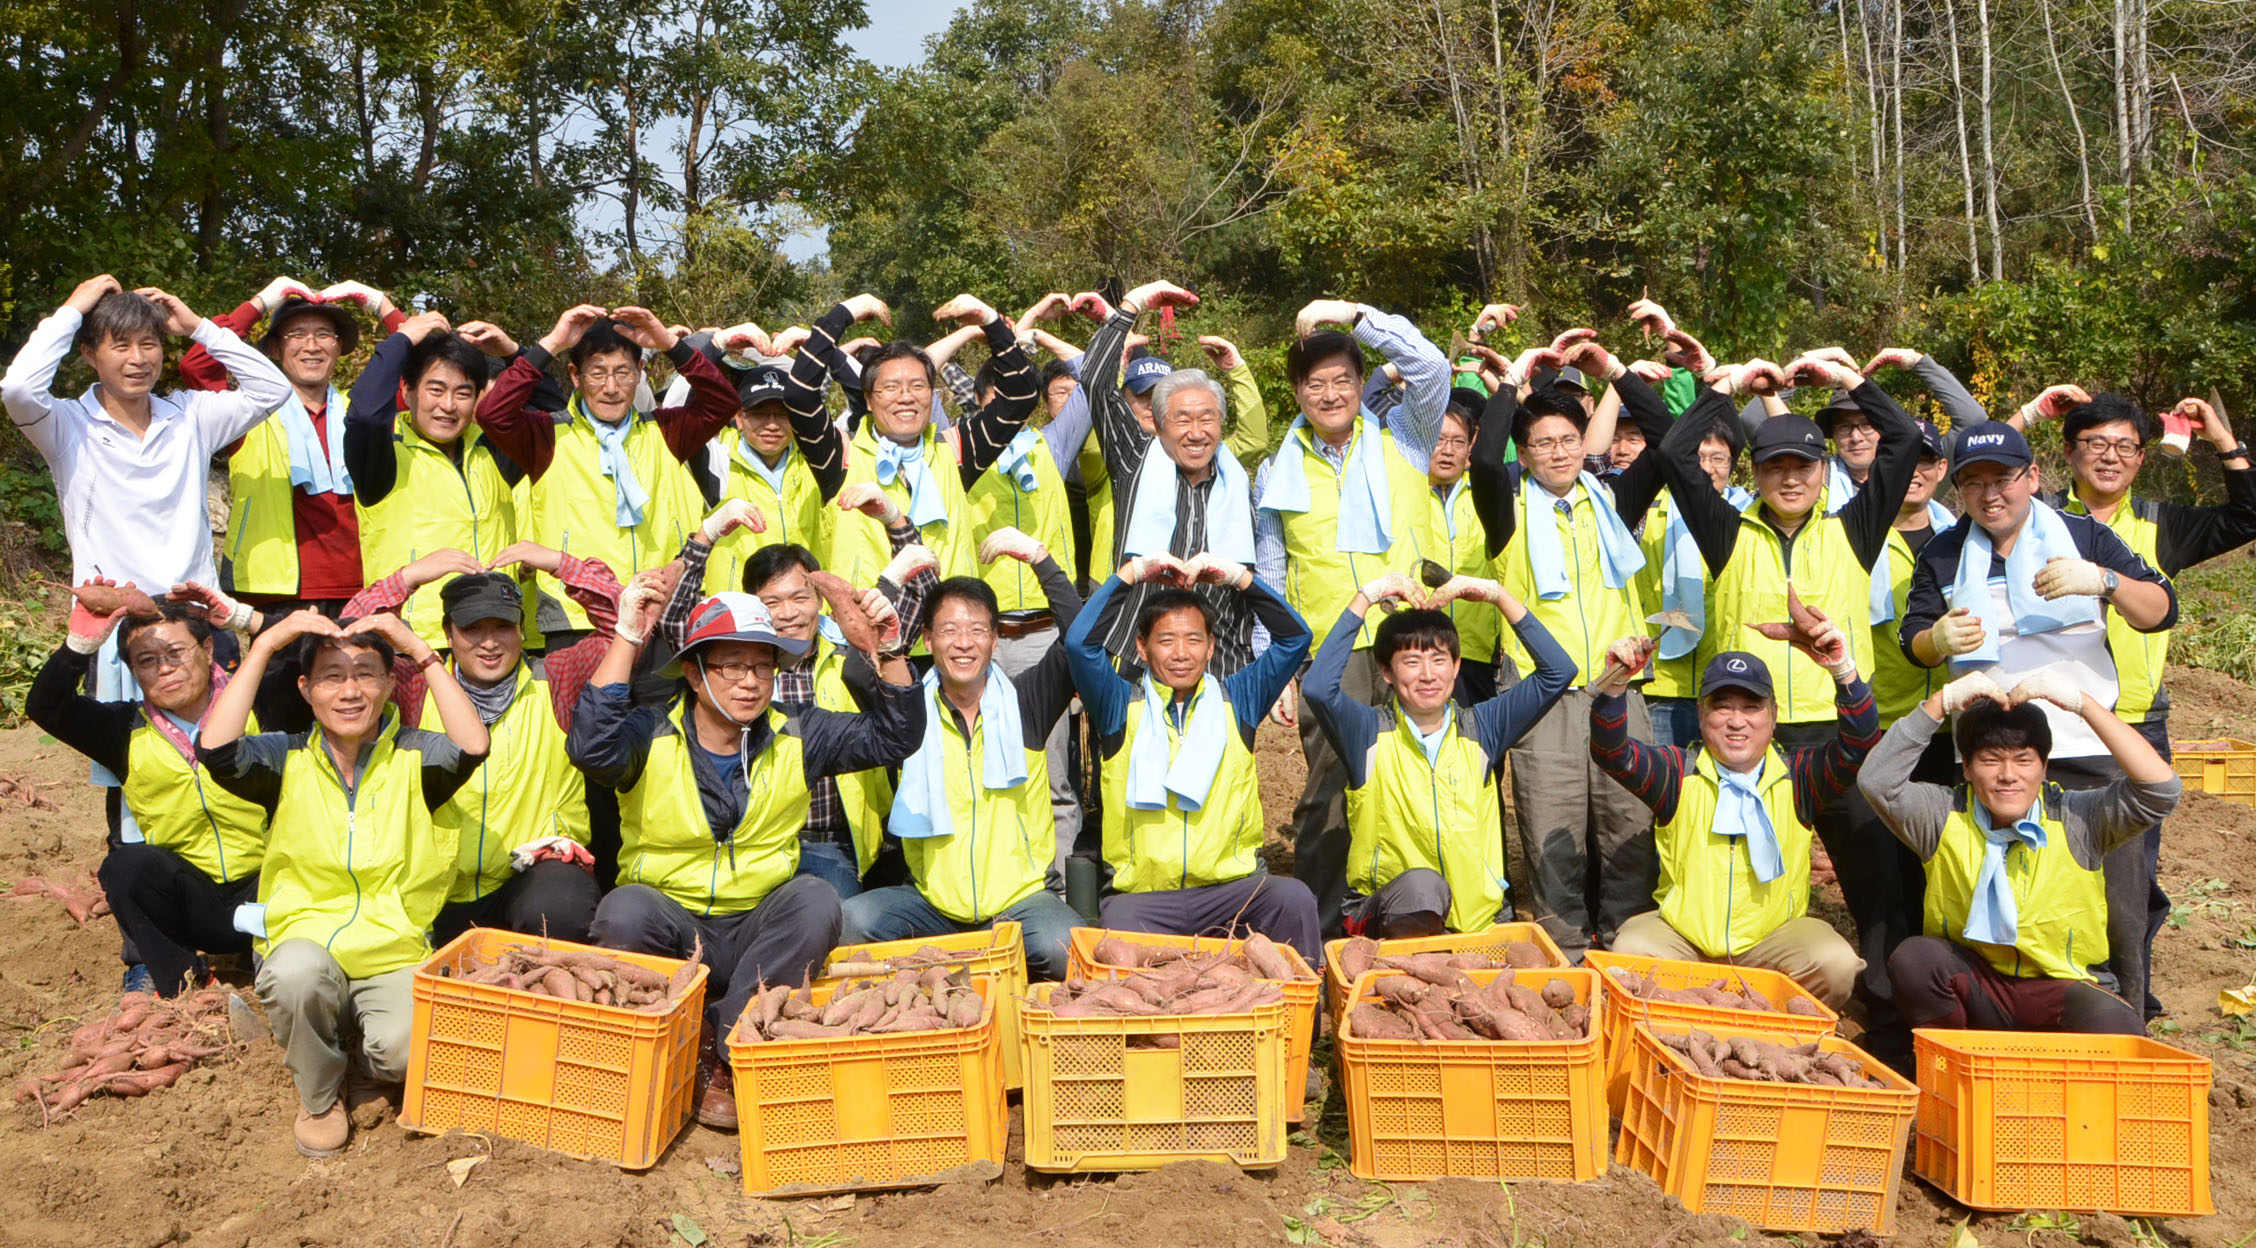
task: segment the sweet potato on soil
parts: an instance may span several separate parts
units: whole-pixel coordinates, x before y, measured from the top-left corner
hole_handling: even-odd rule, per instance
[[[195,1063],[229,1051],[233,1045],[228,1023],[227,991],[219,988],[208,988],[165,1000],[146,993],[127,994],[113,1015],[78,1028],[70,1038],[68,1064],[60,1070],[23,1079],[16,1091],[16,1101],[39,1103],[43,1127],[97,1094],[138,1097],[172,1084]]]

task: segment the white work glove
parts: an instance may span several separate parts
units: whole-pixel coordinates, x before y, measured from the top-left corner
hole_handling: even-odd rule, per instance
[[[904,587],[917,572],[928,569],[937,570],[937,559],[933,552],[922,543],[910,543],[897,553],[880,574],[880,579]]]
[[[511,861],[513,869],[520,872],[528,870],[538,862],[552,859],[577,865],[592,873],[594,866],[593,854],[584,846],[566,836],[550,836],[527,842],[511,850]]]
[[[616,636],[636,646],[644,645],[648,631],[655,622],[667,596],[667,591],[653,579],[638,575],[623,593],[618,605],[618,617],[614,630]]]
[[[2105,570],[2089,560],[2055,556],[2034,576],[2033,587],[2044,599],[2052,600],[2068,596],[2100,596],[2105,590]]]
[[[991,563],[1001,557],[1010,557],[1030,565],[1036,564],[1049,553],[1042,543],[1015,527],[1005,526],[989,534],[981,543],[977,552],[977,559],[983,564]]]
[[[1625,693],[1636,676],[1643,671],[1657,648],[1657,640],[1646,636],[1638,635],[1619,639],[1607,648],[1603,670],[1588,686],[1591,692],[1608,696],[1617,696]]]
[[[698,537],[702,544],[712,546],[728,533],[740,527],[756,534],[767,532],[767,523],[763,512],[747,499],[729,499],[716,508],[702,523]]]
[[[900,619],[895,604],[881,589],[873,588],[860,592],[859,603],[878,638],[878,648],[881,653],[891,651],[899,646]]]
[[[1364,584],[1359,591],[1370,606],[1392,612],[1398,605],[1423,606],[1426,600],[1425,591],[1400,572],[1388,572]]]
[[[861,482],[843,487],[836,496],[836,504],[841,510],[858,511],[878,519],[889,527],[899,522],[903,516],[900,508],[885,491],[884,487],[874,482]]]
[[[1251,573],[1247,566],[1209,552],[1200,552],[1183,565],[1186,578],[1189,583],[1217,584],[1240,588],[1250,584]]]
[[[1931,630],[1931,641],[1938,654],[1946,659],[1969,653],[1979,648],[1986,639],[1986,631],[1981,621],[1972,615],[1969,609],[1961,607],[1952,609],[1937,619]]]
[[[1456,574],[1439,586],[1430,590],[1425,604],[1428,609],[1436,609],[1456,601],[1501,605],[1503,591],[1497,580]]]
[[[197,582],[189,581],[175,585],[167,595],[168,600],[198,606],[205,611],[208,623],[237,632],[243,632],[250,628],[257,612],[249,605],[233,599],[213,588]]]
[[[1131,557],[1123,566],[1120,576],[1125,583],[1147,583],[1180,586],[1190,583],[1190,570],[1183,561],[1169,554],[1155,553]]]
[[[270,314],[288,298],[295,297],[311,301],[318,298],[313,290],[297,279],[286,276],[277,276],[253,298],[263,314]]]
[[[2046,701],[2071,714],[2080,714],[2082,706],[2082,691],[2073,675],[2057,665],[2048,665],[2024,676],[2008,694],[2009,704],[2015,705],[2038,700]]]
[[[1943,711],[1946,716],[1954,714],[1977,702],[1987,700],[1997,702],[2002,705],[2010,705],[2009,696],[1986,671],[1977,671],[1958,678],[1943,687],[1940,693]]]

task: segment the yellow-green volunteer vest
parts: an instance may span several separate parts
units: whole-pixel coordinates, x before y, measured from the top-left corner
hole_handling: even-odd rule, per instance
[[[446,900],[455,876],[458,838],[451,827],[440,826],[425,802],[420,751],[398,749],[398,716],[390,713],[349,797],[318,726],[302,747],[289,751],[260,874],[258,901],[265,909],[266,938],[257,944],[262,956],[284,941],[303,937],[325,947],[350,979],[363,979],[417,964],[431,954],[428,932]]]
[[[130,737],[122,797],[146,843],[175,853],[212,880],[226,884],[258,873],[266,852],[267,814],[262,806],[239,797],[211,781],[200,764],[183,755],[164,734],[150,724],[146,707]],[[255,715],[246,722],[244,736],[259,732]]]
[[[1606,649],[1622,638],[1648,632],[1638,579],[1634,575],[1619,589],[1606,585],[1596,507],[1612,507],[1610,497],[1595,496],[1580,482],[1573,487],[1571,524],[1551,503],[1553,496],[1527,476],[1512,501],[1516,516],[1516,530],[1497,560],[1502,587],[1521,601],[1576,664],[1576,684],[1603,671]],[[1550,523],[1559,533],[1571,586],[1566,596],[1548,600],[1537,594],[1528,546],[1533,523]],[[1514,633],[1506,629],[1500,636],[1500,648],[1522,674],[1533,672],[1534,662]],[[1528,502],[1531,493],[1539,499],[1544,514],[1531,517]]]
[[[1788,577],[1780,537],[1758,514],[1759,498],[1742,511],[1737,540],[1728,563],[1712,580],[1706,627],[1697,650],[1697,666],[1701,671],[1721,651],[1740,650],[1761,658],[1771,672],[1781,724],[1836,720],[1836,682],[1826,670],[1780,641],[1769,640],[1743,625],[1757,623],[1783,623],[1788,621]],[[1825,514],[1822,502],[1813,509],[1794,539],[1792,582],[1803,603],[1821,611],[1847,634],[1860,674],[1869,675],[1873,669],[1869,603],[1870,573],[1858,560],[1839,516]]]
[[[1021,751],[1028,775],[1008,790],[988,790],[981,781],[986,732],[993,726],[982,716],[967,740],[935,686],[927,688],[926,732],[939,732],[952,832],[944,836],[903,838],[902,845],[908,867],[926,901],[958,923],[983,924],[1001,911],[1042,889],[1056,845],[1045,750],[1024,750],[1023,741],[1005,742],[1007,748]]]
[[[924,464],[945,505],[945,516],[920,528],[922,542],[935,554],[939,578],[979,575],[975,540],[954,442],[928,426],[921,437]],[[830,550],[824,567],[855,585],[872,585],[892,558],[891,541],[882,522],[860,512],[840,512],[834,517]],[[877,438],[873,416],[866,419],[849,448],[847,469],[842,486],[877,481]],[[905,514],[909,510],[911,490],[898,476],[884,491]]]
[[[1001,528],[1015,528],[1040,541],[1073,581],[1079,581],[1070,510],[1063,481],[1046,442],[1038,433],[1027,460],[1037,481],[1033,490],[1021,490],[1015,476],[993,466],[977,481],[967,495],[974,547]],[[1018,559],[1003,557],[983,567],[977,574],[996,592],[1000,611],[1047,611],[1050,606],[1035,569]]]
[[[886,817],[892,805],[895,790],[885,767],[835,775],[833,778],[856,850],[859,873],[867,874],[882,846]],[[845,652],[819,636],[815,639],[815,702],[820,709],[842,713],[857,713],[860,709],[843,679]]]
[[[1974,799],[1964,784],[1957,788],[1953,810],[1942,831],[1935,854],[1927,861],[1923,929],[1925,935],[1947,939],[1976,951],[2000,974],[2022,978],[2093,979],[2088,967],[2109,961],[2104,872],[2084,869],[2073,857],[2059,813],[2061,789],[2047,782],[2038,819],[2045,829],[2047,845],[2040,851],[2018,843],[2007,848],[2004,866],[2019,912],[2014,946],[1976,944],[1963,936],[1987,842],[1970,809]]]
[[[247,432],[228,462],[231,501],[227,541],[221,559],[222,588],[233,594],[296,596],[301,582],[287,441],[281,422],[270,417]],[[335,403],[326,418],[343,420],[344,410]]]
[[[690,755],[689,696],[682,697],[671,717],[672,730],[654,738],[643,769],[633,785],[619,793],[622,839],[618,884],[647,884],[692,913],[704,916],[752,911],[767,894],[793,876],[799,863],[799,831],[805,824],[808,800],[802,744],[783,713],[772,708],[766,713],[773,738],[751,763],[745,809],[728,842],[716,840],[706,817]]]
[[[1429,485],[1422,514],[1413,534],[1415,558],[1433,560],[1455,573],[1491,580],[1496,574],[1495,562],[1487,556],[1485,531],[1474,506],[1469,482],[1462,477],[1448,502]],[[1493,663],[1502,626],[1502,615],[1491,603],[1451,602],[1445,608],[1458,632],[1461,656],[1466,662]]]
[[[2118,611],[2107,611],[2108,644],[2116,666],[2119,691],[2115,705],[2116,714],[2128,723],[2145,723],[2160,695],[2172,629],[2142,634]],[[2108,528],[2137,554],[2159,572],[2157,506],[2151,501],[2126,496],[2106,523]],[[2090,515],[2084,504],[2071,493],[2065,509],[2074,514]]]
[[[448,902],[475,901],[506,885],[515,873],[510,854],[523,843],[561,835],[584,845],[591,839],[583,776],[567,759],[564,728],[558,724],[545,678],[535,675],[536,660],[527,660],[518,668],[513,702],[489,728],[491,743],[488,756],[434,817],[458,835],[457,875]],[[436,700],[427,691],[421,723],[438,723]]]
[[[1713,756],[1706,749],[1694,749],[1695,762],[1682,778],[1673,818],[1655,829],[1663,884],[1656,898],[1663,919],[1709,959],[1741,955],[1785,923],[1806,913],[1810,888],[1811,828],[1797,814],[1790,767],[1775,745],[1764,755],[1760,794],[1780,846],[1785,873],[1769,883],[1757,881],[1745,839],[1714,832],[1721,783]]]
[[[1396,446],[1391,432],[1381,432],[1381,451],[1391,504],[1391,548],[1383,554],[1348,553],[1337,549],[1341,469],[1314,447],[1314,428],[1303,423],[1280,447],[1276,456],[1301,455],[1310,495],[1308,511],[1278,513],[1287,552],[1285,598],[1305,620],[1336,620],[1362,585],[1392,570],[1415,576],[1418,559],[1418,533],[1428,488],[1426,475],[1412,467]],[[1374,638],[1379,618],[1370,618],[1358,634],[1356,648],[1367,648]],[[1345,453],[1352,455],[1355,440],[1368,436],[1368,421],[1357,418]]]
[[[1934,692],[1950,677],[1946,667],[1926,668],[1914,663],[1904,654],[1900,641],[1900,625],[1906,609],[1916,557],[1901,532],[1891,527],[1882,559],[1886,561],[1894,607],[1894,617],[1885,623],[1871,624],[1872,686],[1882,728],[1892,725]]]
[[[1118,567],[1114,525],[1113,486],[1098,443],[1092,434],[1081,451],[1077,461],[1085,494],[1085,503],[1090,519],[1090,558],[1095,567],[1091,569],[1091,580],[1101,580]]]
[[[1350,835],[1348,878],[1350,887],[1367,897],[1408,869],[1425,868],[1441,874],[1452,892],[1447,929],[1460,932],[1482,929],[1496,921],[1506,894],[1506,865],[1495,771],[1477,741],[1465,735],[1455,711],[1434,762],[1430,762],[1410,720],[1397,708],[1395,725],[1375,742],[1364,784],[1346,789],[1345,799]]]
[[[725,474],[722,484],[722,500],[745,499],[759,508],[766,518],[767,530],[758,534],[744,527],[731,531],[714,544],[706,566],[703,589],[708,596],[724,592],[745,592],[742,580],[744,563],[756,552],[771,545],[796,544],[810,550],[826,567],[829,523],[817,483],[795,445],[786,449],[781,493],[764,476],[747,466],[744,458],[756,454],[734,429],[725,431],[720,440],[724,449]]]
[[[1672,506],[1672,497],[1664,491],[1649,509],[1639,536],[1646,563],[1635,578],[1639,591],[1639,607],[1648,615],[1662,610],[1663,596],[1661,580],[1669,555],[1666,538]],[[1696,698],[1699,672],[1696,666],[1697,647],[1674,659],[1663,659],[1656,653],[1651,663],[1652,677],[1643,688],[1647,698]],[[1665,629],[1661,625],[1642,624],[1643,632],[1658,638]],[[1704,597],[1711,592],[1712,577],[1707,574],[1703,563],[1702,589]]]
[[[520,520],[513,493],[484,437],[475,430],[462,436],[459,463],[441,446],[422,437],[404,413],[398,418],[393,448],[397,473],[390,493],[372,507],[354,499],[364,574],[372,581],[386,577],[432,551],[454,548],[486,564],[520,536]],[[440,595],[448,576],[417,589],[397,612],[425,643],[441,648],[447,646]]]
[[[554,454],[548,469],[531,488],[532,515],[527,534],[539,543],[576,556],[603,560],[623,585],[639,572],[660,568],[674,558],[687,537],[697,531],[703,517],[702,496],[689,469],[674,457],[657,422],[633,413],[625,444],[630,462],[648,498],[641,523],[627,528],[617,525],[614,481],[601,470],[601,445],[575,393],[568,421],[556,425]],[[562,606],[570,631],[591,628],[584,611],[553,576],[542,573],[539,587]]]
[[[1129,704],[1122,744],[1102,765],[1103,853],[1114,872],[1113,887],[1120,892],[1163,891],[1228,882],[1247,877],[1259,867],[1257,853],[1263,841],[1263,819],[1254,760],[1233,717],[1225,734],[1224,753],[1203,805],[1186,811],[1171,792],[1165,809],[1130,809],[1125,800],[1129,762],[1144,716],[1141,690]],[[1210,704],[1218,713],[1227,710],[1224,687],[1211,675],[1202,678],[1185,717]],[[1171,762],[1183,743],[1172,712],[1166,719]]]

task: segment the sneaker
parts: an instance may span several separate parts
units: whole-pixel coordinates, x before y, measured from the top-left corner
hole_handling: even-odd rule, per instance
[[[734,1132],[738,1129],[738,1119],[733,1087],[733,1072],[726,1059],[719,1055],[715,1046],[708,1042],[701,1046],[696,1081],[696,1100],[695,1118],[702,1126],[719,1131]]]
[[[332,1156],[343,1148],[349,1138],[350,1122],[347,1108],[341,1098],[319,1116],[300,1108],[293,1129],[294,1140],[297,1150],[308,1157],[321,1158]]]
[[[127,968],[123,975],[122,988],[123,993],[155,993],[155,983],[153,976],[147,965],[143,963],[135,963]]]

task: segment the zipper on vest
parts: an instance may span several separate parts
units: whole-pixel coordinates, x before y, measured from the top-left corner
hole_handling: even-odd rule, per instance
[[[196,786],[199,803],[211,831],[220,870],[220,883],[232,883],[226,866],[224,841],[215,817],[210,809],[201,776],[201,768],[191,760],[189,765],[192,778]]]
[[[334,941],[348,927],[357,921],[362,902],[362,890],[353,861],[357,830],[356,801],[359,784],[346,781],[341,771],[337,771],[331,759],[328,764],[338,780],[347,805],[347,839],[344,864],[346,872],[354,887],[354,900],[352,913],[332,931],[331,935],[324,943],[325,950],[333,948]],[[320,748],[325,754],[328,747],[324,744]]]

